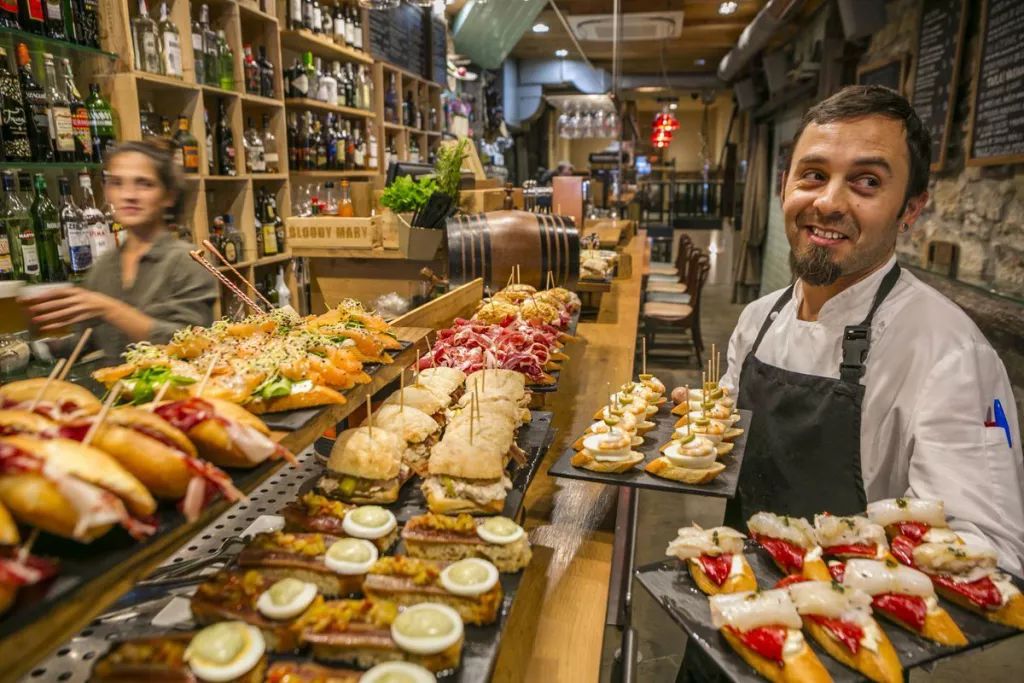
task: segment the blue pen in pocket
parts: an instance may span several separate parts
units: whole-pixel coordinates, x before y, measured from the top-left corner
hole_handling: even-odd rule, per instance
[[[994,420],[995,426],[1002,428],[1005,432],[1008,444],[1012,449],[1012,439],[1010,427],[1005,413],[999,399],[994,399]]]

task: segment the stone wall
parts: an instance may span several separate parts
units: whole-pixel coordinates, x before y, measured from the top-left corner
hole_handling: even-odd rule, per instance
[[[928,244],[936,240],[952,242],[960,247],[958,278],[1017,297],[1024,297],[1024,172],[1021,165],[970,167],[965,165],[967,150],[967,130],[971,105],[970,93],[978,52],[980,25],[980,2],[969,0],[967,29],[951,129],[949,133],[950,147],[945,168],[932,174],[930,186],[931,199],[918,222],[910,232],[900,238],[897,248],[902,260],[924,266]],[[861,63],[865,64],[914,53],[922,0],[891,0],[887,6],[888,24],[873,36]],[[911,60],[905,93],[912,93],[915,64]]]

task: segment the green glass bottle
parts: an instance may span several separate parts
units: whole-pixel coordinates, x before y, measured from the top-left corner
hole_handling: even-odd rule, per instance
[[[45,282],[60,282],[66,280],[60,249],[61,237],[61,228],[58,211],[48,195],[45,177],[41,172],[34,175],[34,186],[35,194],[31,210],[36,247],[39,260],[41,278]]]
[[[6,170],[2,175],[3,195],[0,199],[0,221],[7,235],[11,257],[14,265],[15,278],[35,284],[41,282],[40,266],[31,217],[27,209],[22,203],[17,193],[14,174]]]
[[[235,90],[234,67],[234,55],[226,38],[225,30],[218,30],[217,35],[219,67],[219,86],[224,89],[229,90]]]

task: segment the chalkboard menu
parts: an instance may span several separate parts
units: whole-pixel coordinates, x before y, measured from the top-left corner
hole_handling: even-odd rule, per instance
[[[981,53],[976,74],[968,163],[974,165],[1024,162],[1024,52],[1020,48],[1020,41],[1024,33],[1024,4],[1017,0],[988,0],[983,11]]]
[[[434,82],[442,85],[446,83],[447,75],[447,46],[446,23],[437,17],[433,17],[431,24],[431,62],[430,66],[431,72],[431,78]]]
[[[389,63],[423,78],[430,78],[431,74],[427,71],[428,65],[428,41],[427,32],[429,24],[427,10],[410,4],[403,4],[396,8],[388,10],[376,10],[369,13],[370,49],[371,55],[375,58]]]
[[[888,87],[902,94],[903,86],[904,58],[899,58],[870,64],[860,67],[857,72],[857,83],[865,85],[878,85]]]
[[[940,170],[945,163],[949,129],[953,110],[953,101],[956,91],[966,15],[965,0],[924,0],[919,30],[912,104],[931,135],[931,170]]]

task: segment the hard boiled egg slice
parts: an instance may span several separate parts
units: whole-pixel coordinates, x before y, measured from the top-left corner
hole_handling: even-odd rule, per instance
[[[479,537],[486,542],[496,544],[502,545],[514,543],[525,535],[523,528],[510,519],[498,516],[488,518],[477,525],[477,532]]]
[[[264,639],[259,628],[237,621],[229,621],[215,624],[202,629],[193,638],[184,653],[184,659],[194,674],[199,678],[210,683],[221,683],[242,677],[253,669],[263,656],[266,648]]]
[[[476,558],[467,558],[450,564],[441,571],[439,578],[441,585],[449,592],[455,595],[470,597],[478,596],[492,589],[496,584],[499,578],[499,573],[494,564],[487,560]]]
[[[419,665],[407,662],[394,661],[379,664],[370,669],[359,678],[359,683],[436,683],[436,678],[433,673]]]
[[[396,644],[402,649],[410,653],[427,655],[440,653],[458,642],[462,638],[464,630],[463,623],[458,613],[449,606],[437,603],[421,603],[407,608],[398,615],[391,625],[391,635]]]
[[[358,507],[348,512],[343,519],[343,529],[349,536],[373,540],[384,537],[396,528],[397,521],[393,513],[383,507],[372,505]]]
[[[296,617],[307,609],[316,597],[317,591],[316,585],[293,578],[286,578],[276,582],[258,598],[256,606],[259,612],[270,619],[281,620],[287,620]]]
[[[344,538],[338,540],[329,547],[325,555],[324,561],[328,569],[339,574],[350,575],[366,574],[379,558],[379,551],[374,544],[368,540],[359,538]]]

